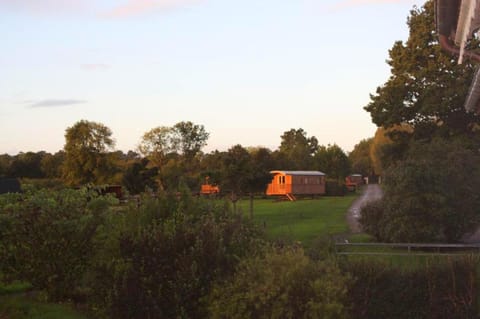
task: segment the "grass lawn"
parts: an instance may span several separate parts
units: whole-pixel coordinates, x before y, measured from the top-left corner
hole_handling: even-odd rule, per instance
[[[29,283],[16,282],[8,285],[0,284],[0,319],[72,319],[86,319],[87,317],[80,314],[67,305],[63,305],[47,303],[35,300],[35,298],[27,296],[26,292],[32,287]]]
[[[87,317],[78,313],[71,308],[65,305],[51,304],[35,301],[21,295],[5,295],[0,297],[0,318],[17,319],[86,319]]]
[[[266,230],[267,238],[272,239],[284,239],[290,241],[301,241],[307,248],[315,238],[322,236],[344,233],[348,232],[348,225],[346,221],[346,214],[348,209],[353,201],[357,197],[356,193],[342,197],[322,197],[318,199],[301,199],[295,202],[285,201],[276,201],[273,199],[255,199],[254,204],[254,219],[259,225],[264,226]],[[249,207],[250,203],[248,199],[243,199],[237,203],[237,208],[240,209],[247,215],[249,214]]]

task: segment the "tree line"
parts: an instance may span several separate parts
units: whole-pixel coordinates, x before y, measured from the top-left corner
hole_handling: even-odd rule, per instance
[[[160,126],[147,131],[142,137],[136,150],[125,152],[116,150],[112,132],[108,127],[101,123],[81,120],[66,129],[64,149],[53,154],[42,151],[21,153],[14,156],[6,154],[0,155],[0,176],[39,179],[55,179],[68,186],[119,184],[124,185],[131,194],[139,194],[147,189],[152,191],[174,189],[182,182],[195,191],[208,175],[210,182],[220,185],[222,189],[233,191],[237,193],[263,192],[270,179],[269,170],[319,170],[327,174],[330,179],[341,181],[355,169],[360,169],[355,173],[371,174],[369,155],[355,150],[350,158],[337,144],[324,146],[319,144],[316,136],[310,136],[302,129],[291,129],[282,133],[280,146],[274,151],[265,147],[245,147],[241,145],[234,145],[226,151],[213,151],[205,154],[202,150],[207,143],[209,134],[203,126],[187,121],[180,122],[170,127]]]

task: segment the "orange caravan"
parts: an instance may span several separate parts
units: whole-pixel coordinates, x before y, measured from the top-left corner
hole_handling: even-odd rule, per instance
[[[272,171],[270,172],[273,176],[272,182],[267,187],[266,195],[273,196],[285,196],[291,201],[295,200],[295,195],[321,195],[325,194],[325,174],[319,171]]]

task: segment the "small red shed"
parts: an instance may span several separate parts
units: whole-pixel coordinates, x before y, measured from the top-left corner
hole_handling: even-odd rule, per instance
[[[270,173],[274,175],[272,181],[267,188],[266,195],[281,195],[286,196],[291,200],[295,199],[294,195],[321,195],[325,194],[325,180],[326,174],[319,171],[271,171]]]

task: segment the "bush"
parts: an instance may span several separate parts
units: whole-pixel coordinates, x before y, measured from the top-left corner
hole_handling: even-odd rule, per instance
[[[229,281],[216,284],[210,296],[210,318],[327,318],[344,318],[346,314],[345,300],[346,300],[348,276],[343,275],[331,260],[327,260],[320,262],[311,261],[300,248],[289,247],[281,249],[270,248],[266,251],[265,255],[243,260],[233,278]]]
[[[51,300],[63,300],[68,299],[73,295],[80,284],[94,249],[93,238],[98,227],[103,221],[103,213],[108,210],[111,203],[110,199],[96,196],[84,190],[65,190],[59,191],[42,190],[36,191],[28,191],[23,194],[0,196],[0,261],[0,271],[8,278],[30,282],[34,289],[45,290]]]
[[[344,183],[338,180],[331,179],[327,179],[326,182],[326,195],[329,196],[345,196],[346,193],[347,195],[348,190]]]
[[[362,205],[359,221],[362,226],[363,231],[373,236],[378,241],[384,241],[384,237],[382,236],[383,228],[382,224],[384,212],[384,204],[382,199],[369,202],[363,206]]]
[[[480,205],[480,197],[476,190],[480,188],[480,155],[478,151],[478,145],[474,150],[468,149],[465,142],[453,139],[449,141],[438,139],[434,139],[428,142],[412,142],[405,158],[389,168],[385,175],[384,182],[383,212],[377,224],[380,228],[376,230],[369,228],[371,233],[380,234],[383,240],[393,242],[457,242],[466,234],[475,231],[480,224],[480,215],[477,210]]]
[[[103,249],[98,252],[90,279],[92,290],[90,304],[105,315],[115,318],[201,318],[206,316],[206,305],[203,298],[208,294],[213,283],[232,274],[238,261],[256,248],[260,243],[260,232],[248,220],[244,220],[241,215],[231,213],[229,208],[201,198],[193,199],[187,191],[180,195],[164,195],[157,199],[144,199],[142,205],[138,208],[132,206],[123,215],[115,216],[114,220],[97,240],[104,242]]]
[[[431,258],[422,266],[399,269],[390,263],[370,259],[348,260],[342,267],[354,277],[353,284],[348,292],[352,318],[372,319],[381,318],[399,319],[408,318],[435,319],[476,318],[479,310],[477,305],[478,291],[478,279],[477,269],[479,262],[478,256],[464,256],[445,259],[438,259],[443,257]]]

